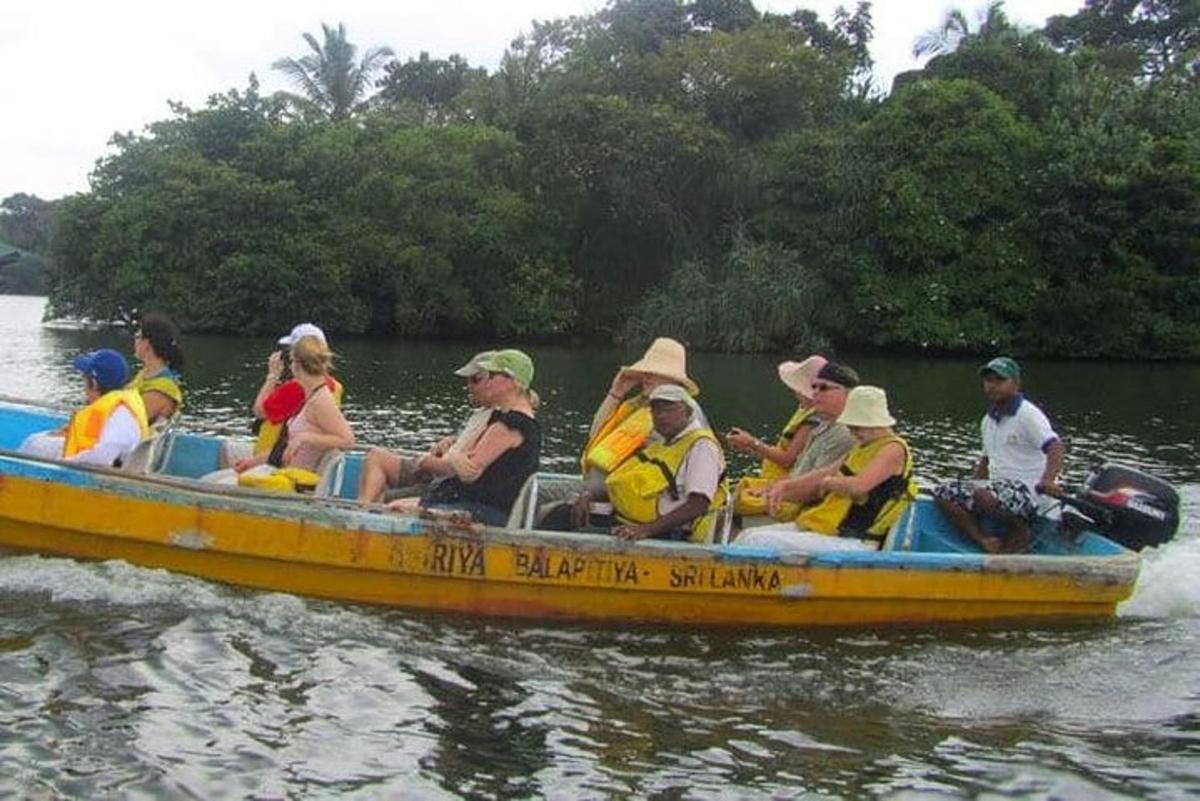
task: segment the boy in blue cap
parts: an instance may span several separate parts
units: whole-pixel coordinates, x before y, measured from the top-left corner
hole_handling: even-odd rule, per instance
[[[32,434],[21,447],[22,452],[61,458],[81,463],[113,467],[118,465],[148,433],[146,410],[139,391],[124,389],[130,378],[129,365],[121,354],[111,349],[102,349],[78,355],[72,364],[84,375],[86,406],[74,413],[63,431],[47,435]],[[50,447],[60,447],[59,452],[48,452]]]
[[[63,454],[66,459],[89,464],[115,466],[148,434],[148,423],[144,403],[138,391],[125,389],[130,377],[130,370],[124,357],[115,350],[101,349],[77,356],[73,365],[84,375],[87,406],[73,414],[67,428]]]
[[[975,468],[973,480],[949,482],[936,488],[933,493],[939,507],[955,527],[990,553],[1024,551],[1032,539],[1030,524],[1038,514],[1037,494],[1054,495],[1060,492],[1057,481],[1064,462],[1065,447],[1044,413],[1021,393],[1021,372],[1016,360],[1003,356],[992,359],[979,370],[989,407],[981,422],[983,453]],[[1001,535],[992,534],[981,527],[977,516],[989,517],[1001,523],[1004,529]]]

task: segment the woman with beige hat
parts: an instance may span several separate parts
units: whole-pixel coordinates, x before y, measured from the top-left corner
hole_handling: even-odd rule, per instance
[[[737,427],[732,428],[725,436],[726,442],[738,452],[760,456],[762,461],[759,473],[760,478],[771,480],[785,476],[807,444],[812,423],[816,422],[812,417],[813,382],[817,374],[827,361],[823,356],[813,355],[799,362],[787,361],[778,364],[779,379],[796,396],[798,407],[784,426],[773,446]]]
[[[738,481],[735,492],[734,513],[743,517],[767,515],[769,511],[764,492],[775,480],[786,477],[799,456],[807,446],[813,429],[820,421],[813,413],[813,383],[818,373],[828,362],[824,357],[815,354],[800,362],[786,361],[777,365],[780,379],[796,397],[799,406],[783,427],[773,446],[735,426],[725,435],[725,441],[737,451],[761,457],[762,461],[758,475],[744,477]],[[782,522],[793,519],[798,511],[794,504],[787,504],[778,509],[774,518]]]
[[[671,338],[656,338],[638,362],[619,369],[604,400],[596,412],[581,460],[583,474],[589,486],[602,491],[604,477],[645,444],[653,427],[647,398],[654,388],[663,384],[672,384],[684,387],[692,397],[699,394],[699,388],[687,374],[685,347]],[[706,418],[696,405],[700,419],[706,427]]]
[[[858,386],[851,390],[838,421],[849,428],[857,443],[841,463],[832,467],[820,481],[821,500],[802,511],[793,524],[764,526],[746,530],[738,540],[738,544],[807,551],[878,548],[907,505],[917,496],[909,445],[893,431],[895,420],[889,413],[885,391],[877,387]]]

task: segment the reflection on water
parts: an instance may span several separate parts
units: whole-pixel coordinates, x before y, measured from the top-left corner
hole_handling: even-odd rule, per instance
[[[1185,503],[1185,532],[1175,543],[1147,553],[1137,594],[1112,624],[1029,630],[1009,628],[761,633],[517,625],[358,607],[241,590],[118,563],[87,564],[30,556],[0,556],[0,797],[486,798],[529,797],[932,797],[1181,798],[1200,791],[1200,688],[1194,667],[1200,656],[1200,537],[1196,537],[1200,474],[1195,455],[1200,373],[1194,365],[1040,364],[1030,364],[1031,389],[1070,442],[1073,477],[1082,478],[1089,460],[1102,456],[1143,467],[1180,485]],[[348,389],[347,410],[362,440],[415,447],[453,429],[465,410],[460,383],[449,374],[475,349],[468,345],[347,343],[334,342]],[[980,399],[972,361],[849,358],[868,380],[887,387],[927,482],[968,471],[976,453]],[[83,347],[130,345],[117,333],[44,330],[37,301],[0,297],[0,392],[75,403],[79,388],[68,358]],[[551,466],[569,470],[592,411],[617,365],[638,355],[599,349],[534,348]],[[214,429],[241,429],[271,343],[219,337],[188,337],[188,425]],[[789,398],[772,379],[774,358],[700,355],[692,359],[707,411],[718,426],[743,425],[765,434],[785,419]]]

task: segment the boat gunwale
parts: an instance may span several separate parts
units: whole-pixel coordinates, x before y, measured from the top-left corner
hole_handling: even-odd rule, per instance
[[[396,514],[381,504],[360,503],[348,499],[279,494],[257,489],[208,483],[198,479],[149,473],[135,474],[109,467],[69,463],[59,459],[40,457],[0,448],[0,463],[28,464],[41,468],[30,474],[0,469],[0,479],[8,475],[65,484],[78,482],[56,481],[56,476],[87,475],[93,479],[80,487],[154,501],[312,523],[352,534],[366,532],[387,536],[452,537],[520,547],[561,548],[574,551],[712,561],[846,569],[913,570],[1007,574],[1069,575],[1083,581],[1103,580],[1133,583],[1140,567],[1140,555],[1123,548],[1111,554],[1081,555],[1035,554],[982,554],[888,550],[806,553],[732,544],[707,544],[658,540],[627,541],[603,534],[487,526],[442,513]]]

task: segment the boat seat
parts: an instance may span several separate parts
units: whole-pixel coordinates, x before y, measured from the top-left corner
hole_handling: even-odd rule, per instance
[[[718,509],[716,519],[708,534],[707,544],[718,544],[727,545],[733,528],[734,516],[734,505],[733,500],[735,496],[731,493],[727,498],[726,503]]]
[[[230,467],[240,459],[252,457],[254,452],[255,439],[239,436],[230,436],[223,438],[219,454],[219,462],[222,468]]]
[[[167,438],[165,433],[158,431],[139,442],[125,458],[121,460],[119,467],[122,471],[135,474],[144,475],[154,472],[161,457]]]
[[[199,478],[220,468],[219,460],[221,444],[221,440],[207,436],[178,431],[174,431],[163,435],[164,442],[155,472],[164,475],[187,478]]]
[[[181,416],[178,411],[169,417],[157,421],[150,426],[148,435],[120,462],[119,466],[123,471],[138,474],[148,474],[156,471],[162,459],[163,452],[169,436],[179,422]]]
[[[571,500],[582,490],[582,479],[576,474],[534,473],[524,483],[510,512],[507,527],[511,529],[533,529],[547,506],[558,502]]]
[[[345,481],[347,458],[347,453],[339,449],[331,449],[323,454],[314,471],[321,476],[313,492],[314,497],[336,498],[341,497]]]

